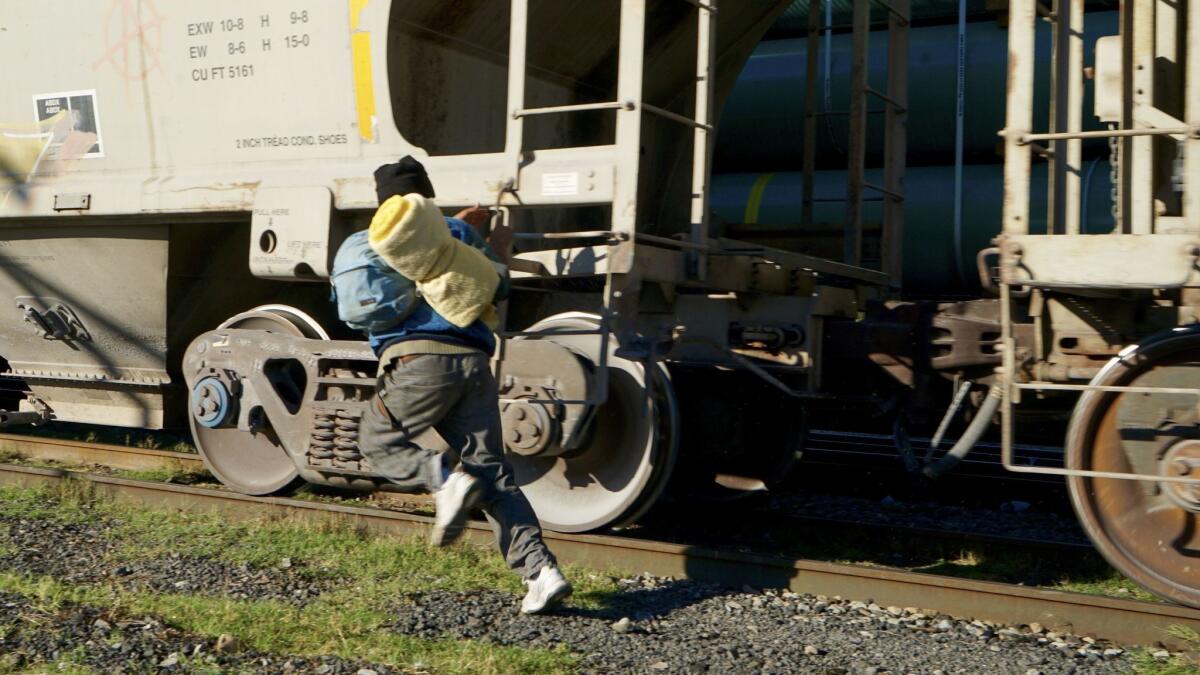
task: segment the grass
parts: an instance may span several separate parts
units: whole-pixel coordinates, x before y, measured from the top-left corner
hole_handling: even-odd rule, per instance
[[[155,468],[157,469],[134,470],[116,470],[112,472],[113,476],[130,480],[153,482],[160,482],[191,485],[205,483],[217,483],[217,480],[206,471],[180,468]]]
[[[187,514],[170,511],[139,509],[101,501],[93,510],[119,520],[112,533],[123,543],[117,554],[127,557],[157,557],[173,553],[188,556],[204,556],[258,568],[274,567],[287,557],[301,573],[317,578],[338,579],[341,585],[371,588],[374,593],[392,597],[428,589],[463,590],[487,587],[515,593],[524,592],[518,577],[509,571],[495,550],[464,546],[440,550],[430,549],[423,538],[381,538],[363,533],[342,521],[329,520],[314,526],[311,521],[286,519],[231,522],[215,514]],[[587,603],[617,590],[610,577],[579,568],[568,568],[576,587],[578,601]]]
[[[342,594],[320,600],[302,608],[272,601],[241,601],[187,594],[153,594],[109,586],[64,584],[53,579],[0,573],[0,591],[19,594],[37,602],[40,608],[51,612],[69,603],[104,607],[128,616],[153,616],[181,630],[214,638],[225,632],[237,637],[241,649],[291,655],[334,655],[353,660],[364,660],[414,668],[427,668],[439,671],[483,673],[534,673],[573,672],[576,660],[564,651],[536,650],[497,646],[474,641],[426,640],[393,633],[387,628],[392,616],[385,609],[373,609]]]
[[[91,484],[80,481],[60,481],[32,489],[8,486],[0,487],[0,515],[12,518],[47,519],[65,522],[89,522],[95,520],[99,514],[92,507],[94,496]]]
[[[1188,646],[1187,652],[1173,656],[1165,660],[1156,659],[1152,654],[1157,650],[1147,649],[1140,649],[1133,653],[1135,672],[1141,675],[1194,675],[1200,672],[1200,660],[1197,656],[1200,652],[1200,634],[1188,627],[1177,625],[1168,629],[1168,633]]]
[[[12,657],[5,655],[0,655],[0,675],[93,675],[96,671],[77,661],[79,657],[74,654],[68,654],[49,664],[42,664],[29,667],[15,667]]]
[[[9,434],[35,437],[52,438],[90,443],[99,443],[147,449],[165,450],[196,454],[196,448],[189,437],[164,431],[119,428],[57,422],[51,425],[39,427],[18,427],[4,432]]]
[[[292,655],[334,654],[347,658],[455,672],[573,672],[577,666],[576,658],[564,650],[530,650],[470,641],[424,640],[389,631],[394,605],[407,594],[431,589],[464,590],[488,588],[520,593],[519,579],[508,571],[495,551],[465,546],[431,550],[421,539],[387,539],[370,536],[334,520],[319,526],[289,520],[230,522],[215,514],[190,514],[167,510],[138,508],[95,498],[85,488],[0,488],[0,514],[28,518],[103,518],[111,521],[110,535],[116,543],[111,562],[171,554],[208,557],[259,568],[274,567],[287,557],[299,574],[333,581],[325,593],[302,607],[275,601],[247,601],[192,594],[153,594],[108,584],[71,585],[49,578],[0,573],[0,590],[19,593],[52,607],[68,602],[90,604],[137,616],[149,614],[184,630],[215,638],[222,633],[233,633],[245,649]],[[578,589],[575,605],[594,607],[617,590],[611,578],[575,567],[566,570]]]
[[[1052,586],[1060,590],[1153,602],[1162,602],[1161,598],[1145,590],[1124,576],[1114,570],[1109,570],[1109,574],[1100,573],[1091,578],[1081,579],[1064,578]]]
[[[21,659],[15,654],[0,653],[0,675],[40,675],[53,673],[71,675],[90,675],[96,671],[84,664],[84,652],[81,646],[59,656],[53,663],[45,664],[31,664],[18,665]],[[17,626],[14,622],[0,623],[0,637],[4,637]],[[28,621],[30,617],[22,617],[22,619]]]
[[[211,637],[227,632],[236,635],[244,648],[291,655],[335,655],[408,667],[463,672],[568,672],[576,668],[576,659],[565,651],[529,650],[465,641],[422,640],[389,631],[393,605],[409,593],[438,589],[457,591],[490,587],[518,594],[522,588],[494,551],[471,547],[434,550],[418,538],[390,539],[370,536],[339,520],[318,524],[292,519],[229,521],[216,514],[197,514],[137,507],[96,498],[88,482],[66,481],[37,488],[0,487],[0,515],[30,519],[52,519],[77,522],[103,518],[111,523],[109,533],[115,542],[111,562],[169,555],[202,556],[258,568],[274,567],[289,558],[295,573],[326,581],[330,590],[302,607],[275,601],[245,601],[191,594],[154,594],[106,584],[68,585],[53,579],[0,573],[0,589],[31,597],[51,608],[66,602],[86,603],[135,615],[151,614],[181,629]],[[979,579],[1043,578],[1046,586],[1140,598],[1149,596],[1103,564],[1076,564],[1065,574],[1057,555],[951,548],[904,561],[909,569]],[[578,588],[572,604],[591,608],[603,606],[618,589],[610,576],[571,566],[567,573]],[[1135,654],[1140,672],[1163,675],[1197,672],[1197,664],[1183,656],[1160,662],[1147,651]],[[864,546],[850,561],[889,557]],[[825,540],[821,549],[834,560],[834,551],[848,552]],[[1175,635],[1200,647],[1200,637],[1193,633]],[[0,529],[0,556],[4,547],[4,531]]]
[[[1019,583],[1072,592],[1157,602],[1162,600],[1145,590],[1111,567],[1097,554],[1066,553],[1055,551],[1025,551],[1000,548],[981,547],[961,550],[957,555],[950,555],[925,565],[915,566],[911,569],[935,574],[980,580]]]
[[[38,459],[25,456],[20,451],[9,448],[0,448],[0,464],[9,464],[28,467],[54,469],[86,473],[94,473],[126,479],[153,482],[162,482],[191,485],[204,484],[221,485],[208,471],[191,469],[174,460],[164,460],[164,466],[156,468],[139,470],[113,469],[101,466],[76,464],[49,459]]]

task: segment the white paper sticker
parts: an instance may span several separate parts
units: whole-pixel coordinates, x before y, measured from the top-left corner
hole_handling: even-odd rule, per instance
[[[68,117],[53,130],[54,135],[50,142],[46,154],[46,159],[104,158],[104,147],[101,139],[99,117],[95,90],[73,91],[34,95],[33,100],[36,120],[42,122],[64,112]]]
[[[542,175],[542,192],[543,196],[574,196],[579,194],[579,175],[576,171],[571,173],[547,173]]]

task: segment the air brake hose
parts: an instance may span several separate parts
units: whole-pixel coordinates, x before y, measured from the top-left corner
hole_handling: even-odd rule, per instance
[[[921,472],[928,478],[935,479],[954,468],[974,447],[987,430],[1001,402],[1003,392],[1000,385],[993,385],[989,390],[975,417],[969,425],[964,433],[947,453],[935,462],[927,463]]]

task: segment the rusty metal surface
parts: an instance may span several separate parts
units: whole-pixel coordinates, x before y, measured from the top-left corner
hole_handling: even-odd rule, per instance
[[[1196,552],[1197,486],[1174,482],[1191,476],[1198,444],[1189,429],[1195,417],[1194,396],[1177,393],[1195,382],[1194,353],[1200,338],[1195,331],[1177,330],[1158,340],[1153,339],[1125,351],[1100,372],[1080,398],[1068,431],[1066,450],[1067,470],[1149,475],[1160,479],[1154,482],[1106,479],[1101,477],[1073,475],[1067,479],[1072,502],[1084,528],[1108,561],[1130,578],[1158,594],[1192,606],[1200,605],[1200,572],[1194,564]],[[1111,392],[1113,385],[1125,385],[1141,392]]]
[[[1017,624],[1037,621],[1052,629],[1109,639],[1128,644],[1173,644],[1169,626],[1200,628],[1200,611],[1164,603],[1148,603],[892,570],[760,555],[600,535],[545,534],[561,560],[626,573],[648,572],[661,576],[684,577],[728,584],[787,588],[799,592],[871,599],[880,604],[922,607],[949,614]],[[219,490],[135,481],[64,471],[0,465],[0,484],[32,486],[68,479],[87,481],[98,495],[140,505],[174,508],[191,512],[214,512],[240,519],[286,516],[299,522],[342,521],[379,535],[422,536],[433,520],[422,516],[364,508],[269,497],[249,497]],[[484,523],[471,523],[465,535],[474,544],[490,544],[492,534]]]
[[[201,459],[195,454],[162,450],[89,443],[62,439],[37,437],[9,434],[0,434],[0,452],[11,452],[30,459],[45,460],[81,465],[100,465],[114,469],[129,470],[176,469],[192,471],[199,471],[204,469]]]

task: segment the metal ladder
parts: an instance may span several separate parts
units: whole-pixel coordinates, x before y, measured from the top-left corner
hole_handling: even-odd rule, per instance
[[[604,238],[610,249],[610,256],[622,247],[632,269],[636,241],[643,241],[681,248],[689,252],[691,274],[702,280],[706,274],[704,253],[708,248],[708,186],[715,130],[712,124],[716,47],[716,0],[677,0],[697,8],[696,86],[694,118],[689,118],[643,101],[646,11],[649,0],[621,0],[619,31],[617,93],[616,101],[532,108],[525,105],[529,12],[530,0],[511,0],[507,109],[511,112],[506,126],[505,163],[512,173],[505,183],[505,191],[516,192],[520,190],[520,170],[524,157],[524,119],[534,116],[609,110],[616,111],[615,147],[617,163],[610,230],[546,233],[532,236],[563,243],[550,248],[569,249],[574,241]],[[694,128],[694,140],[689,241],[685,242],[637,232],[637,209],[616,208],[615,204],[636,204],[639,178],[639,158],[641,147],[641,122],[643,113],[654,115]],[[599,405],[607,400],[608,386],[607,362],[613,319],[617,314],[614,303],[636,303],[636,289],[626,290],[622,271],[609,268],[605,275],[600,324],[596,331],[578,331],[571,334],[597,335],[600,340],[598,371],[585,401],[544,401],[548,403]],[[502,333],[503,338],[532,336],[537,334],[520,331]]]
[[[813,196],[817,135],[816,120],[818,116],[847,115],[849,119],[846,212],[843,246],[843,263],[862,266],[863,203],[880,200],[883,204],[882,239],[882,270],[890,277],[892,286],[899,286],[902,269],[902,245],[904,202],[903,176],[905,171],[908,61],[908,33],[910,25],[910,0],[856,0],[853,7],[851,89],[849,111],[817,110],[817,85],[818,37],[824,32],[826,57],[824,78],[827,100],[829,95],[829,52],[831,48],[832,0],[825,0],[825,18],[821,18],[821,0],[813,0],[809,6],[803,170],[803,223],[810,224],[813,218]],[[885,93],[870,87],[868,57],[872,2],[888,11],[888,73]],[[885,114],[884,185],[874,185],[865,181],[867,115]],[[880,100],[884,104],[882,110],[869,110],[868,97]],[[864,197],[865,192],[877,193],[879,198]]]

